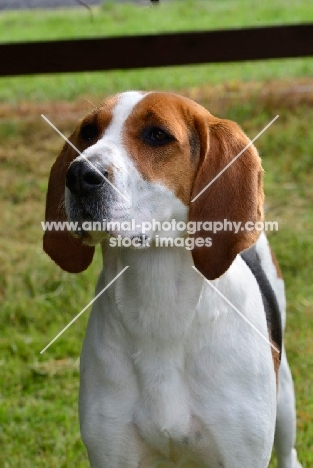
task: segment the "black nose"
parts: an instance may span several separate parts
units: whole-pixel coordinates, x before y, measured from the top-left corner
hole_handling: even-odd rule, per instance
[[[70,191],[78,195],[85,195],[89,193],[93,190],[98,189],[104,184],[105,180],[108,176],[108,172],[99,166],[94,164],[90,164],[86,161],[78,161],[73,163],[72,163],[67,172],[66,179],[66,185]]]

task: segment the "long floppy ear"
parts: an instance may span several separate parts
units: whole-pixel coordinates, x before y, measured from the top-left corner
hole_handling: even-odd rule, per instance
[[[81,239],[75,238],[66,230],[56,230],[50,231],[46,230],[43,237],[43,246],[44,250],[55,262],[59,266],[64,270],[71,273],[78,273],[86,269],[90,264],[92,260],[94,252],[94,247],[83,245]],[[51,169],[46,200],[46,209],[45,218],[46,222],[63,222],[67,221],[64,204],[64,199],[66,175],[67,170],[70,164],[77,156],[75,150],[66,142],[60,154],[57,158]]]
[[[255,243],[260,233],[254,227],[255,223],[263,220],[263,171],[260,158],[255,147],[251,144],[221,175],[220,173],[247,145],[250,141],[237,124],[231,121],[218,119],[209,114],[204,125],[203,118],[198,127],[201,143],[201,159],[192,190],[192,200],[217,176],[216,180],[194,201],[190,203],[189,221],[202,221],[221,222],[217,225],[219,229],[222,223],[224,228],[225,220],[232,222],[241,223],[239,231],[235,233],[234,224],[231,231],[229,225],[224,229],[215,233],[202,229],[194,234],[193,238],[212,238],[212,246],[195,246],[192,252],[195,267],[208,279],[215,279],[221,276],[230,266],[238,253],[248,248]],[[254,223],[245,226],[247,222]]]

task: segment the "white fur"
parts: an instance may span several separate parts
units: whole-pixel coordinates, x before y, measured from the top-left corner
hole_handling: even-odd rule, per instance
[[[192,454],[197,467],[267,467],[273,442],[276,411],[275,379],[270,348],[240,316],[191,268],[192,263],[191,254],[182,248],[164,249],[151,248],[143,251],[136,251],[117,249],[105,258],[106,267],[99,280],[97,292],[106,284],[126,265],[132,266],[98,301],[91,314],[81,358],[81,379],[80,414],[83,437],[89,451],[90,460],[93,467],[151,467],[149,456],[156,450],[166,459],[171,459],[171,443],[177,448],[180,464]],[[254,278],[242,259],[238,257],[226,274],[213,284],[267,337],[267,331],[261,296]]]
[[[206,281],[192,269],[193,262],[190,252],[183,248],[158,248],[136,249],[110,248],[103,243],[104,267],[95,290],[98,294],[126,265],[131,266],[94,304],[88,325],[81,356],[80,418],[82,435],[93,468],[155,468],[159,467],[202,468],[268,468],[274,439],[276,415],[276,380],[270,347],[236,311],[214,291]],[[135,218],[139,221],[154,219],[161,221],[174,219],[187,221],[188,209],[166,186],[146,182],[129,157],[121,137],[124,121],[143,95],[138,93],[126,93],[119,98],[111,124],[99,141],[83,153],[87,158],[97,154],[103,164],[114,166],[114,184],[131,200],[130,205],[117,195],[110,206],[110,216],[122,220]],[[266,338],[268,334],[262,299],[256,280],[239,255],[225,274],[213,283]],[[278,400],[278,427],[276,441],[280,468],[300,468],[292,448],[294,443],[294,408],[292,381],[286,359],[283,353]],[[265,236],[261,235],[257,244],[258,252],[278,298],[283,314],[285,309],[283,284],[275,275]],[[284,423],[292,425],[284,428]]]

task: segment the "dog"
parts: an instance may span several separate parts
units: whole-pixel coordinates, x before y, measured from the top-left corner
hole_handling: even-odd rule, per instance
[[[90,316],[81,354],[79,409],[81,432],[92,468],[154,468],[158,467],[203,468],[267,468],[274,444],[280,468],[301,468],[295,448],[295,403],[293,383],[282,339],[286,321],[284,283],[264,232],[255,228],[263,219],[263,172],[257,150],[236,123],[215,117],[193,100],[171,93],[129,91],[109,98],[79,123],[52,167],[49,180],[46,205],[46,221],[75,221],[75,230],[46,231],[44,235],[44,251],[64,270],[75,273],[85,270],[91,262],[96,244],[101,244],[104,264],[96,289],[96,299]],[[220,223],[229,220],[242,226],[236,233],[230,229],[207,232],[205,222]],[[84,222],[103,222],[108,221],[105,230],[84,229]],[[172,246],[159,248],[158,242],[164,235],[173,241]],[[141,229],[147,221],[161,224],[161,229]],[[197,227],[191,231],[178,231],[178,223]]]

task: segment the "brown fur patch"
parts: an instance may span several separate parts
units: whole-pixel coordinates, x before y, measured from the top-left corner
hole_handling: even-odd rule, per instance
[[[200,108],[197,104],[190,100],[174,94],[162,93],[151,93],[144,97],[135,107],[125,124],[123,138],[130,156],[145,180],[162,183],[172,190],[185,205],[189,205],[193,183],[198,165],[199,154],[195,154],[196,139],[194,125],[195,109]],[[172,141],[162,146],[151,146],[144,141],[143,134],[145,129],[155,127],[162,128],[173,137]]]
[[[273,251],[270,248],[272,260],[275,267],[277,273],[277,277],[282,279],[283,278],[281,270],[279,264],[275,255]]]
[[[276,379],[277,391],[278,389],[278,383],[280,362],[280,355],[271,345],[271,350],[274,367],[275,375],[276,375]],[[277,348],[277,345],[271,339],[271,344]]]

